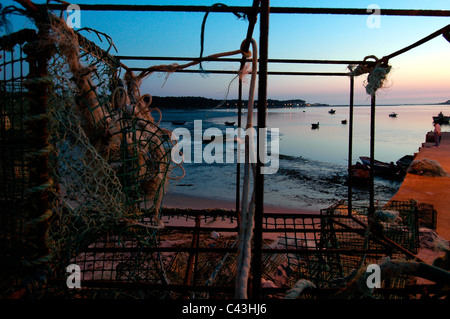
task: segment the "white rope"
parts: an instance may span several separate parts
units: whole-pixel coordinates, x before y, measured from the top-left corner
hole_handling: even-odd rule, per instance
[[[248,201],[250,186],[250,171],[252,168],[254,174],[254,161],[250,161],[251,156],[255,159],[255,154],[253,132],[253,110],[257,70],[257,46],[256,42],[253,38],[251,41],[253,50],[251,79],[248,104],[247,121],[246,129],[251,133],[246,136],[245,145],[245,158],[244,175],[243,192],[241,206],[241,217],[239,235],[238,257],[237,266],[237,274],[235,292],[235,299],[247,299],[247,290],[251,259],[251,241],[253,229],[254,203],[254,189],[250,203]]]
[[[304,279],[300,279],[302,280],[297,281],[293,287],[294,288],[292,288],[286,292],[284,300],[285,299],[297,299],[299,296],[303,291],[304,290],[308,288],[315,288],[315,286],[311,281]]]

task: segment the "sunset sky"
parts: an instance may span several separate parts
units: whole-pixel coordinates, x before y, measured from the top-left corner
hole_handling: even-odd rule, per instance
[[[270,14],[269,58],[362,60],[366,55],[375,55],[380,58],[413,43],[450,23],[450,18],[434,17],[404,17],[380,16],[380,28],[370,28],[367,23],[369,16]],[[204,13],[81,12],[81,26],[93,28],[106,33],[111,36],[118,50],[118,55],[175,56],[198,57],[200,52],[200,39],[201,25]],[[393,68],[386,88],[378,92],[378,103],[439,103],[450,99],[450,44],[441,36],[390,61]],[[269,76],[268,97],[274,99],[285,99],[300,98],[312,103],[348,104],[349,80],[345,77]],[[225,98],[232,75],[172,74],[166,82],[164,77],[154,73],[143,84],[142,92],[162,96],[202,96],[220,99]],[[211,54],[238,49],[246,34],[249,21],[237,19],[232,13],[210,13],[206,24],[204,56]],[[414,0],[398,1],[377,0],[365,1],[323,1],[319,0],[301,1],[272,0],[270,4],[274,7],[280,6],[366,8],[371,4],[376,4],[382,9],[433,9],[450,10],[450,0],[435,1]],[[347,72],[346,65],[312,65],[270,64],[269,71],[326,71]],[[218,1],[154,1],[150,0],[140,1],[109,0],[88,1],[80,0],[72,3],[121,4],[135,4],[212,5]],[[363,88],[364,75],[356,80],[355,104],[369,104],[369,99]],[[204,64],[205,69],[238,70],[239,64],[220,64],[211,62]],[[139,62],[123,61],[126,65],[143,67],[170,62],[152,61]],[[225,0],[221,2],[231,6],[252,6],[252,1]],[[22,19],[13,18],[13,32],[27,26]],[[237,81],[233,81],[228,98],[237,98]],[[259,23],[255,29],[254,38],[259,42]],[[2,2],[5,6],[14,3],[9,0]],[[97,39],[87,34],[91,40]],[[245,90],[244,97],[248,94]]]

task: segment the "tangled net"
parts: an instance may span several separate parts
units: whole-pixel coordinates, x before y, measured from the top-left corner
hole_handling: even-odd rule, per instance
[[[367,94],[374,95],[378,89],[385,87],[385,83],[387,76],[390,72],[392,68],[384,59],[379,60],[376,56],[371,55],[364,58],[364,62],[370,59],[374,59],[374,63],[362,64],[355,66],[351,65],[348,67],[350,71],[349,75],[358,76],[363,74],[368,73],[367,79],[364,84]]]
[[[120,63],[96,45],[68,27],[63,20],[52,16],[48,37],[41,45],[41,49],[52,48],[54,53],[49,63],[48,71],[52,84],[48,106],[51,122],[51,132],[50,143],[53,149],[51,159],[51,173],[54,183],[52,207],[53,215],[48,241],[54,256],[52,261],[64,266],[81,249],[100,236],[107,234],[124,234],[135,237],[143,244],[154,244],[152,239],[161,225],[160,213],[164,195],[170,179],[174,179],[172,173],[176,167],[171,161],[171,151],[173,144],[170,131],[160,128],[161,111],[149,107],[152,99],[148,94],[141,96],[139,88],[140,83],[132,73],[126,72],[123,80],[119,78]],[[155,122],[150,112],[159,112],[159,121]],[[106,35],[97,32],[110,42]]]
[[[447,174],[443,168],[441,166],[439,162],[433,160],[427,159],[423,159],[421,160],[417,160],[413,161],[408,169],[407,173],[414,174],[423,176],[438,177],[443,177],[447,176]]]

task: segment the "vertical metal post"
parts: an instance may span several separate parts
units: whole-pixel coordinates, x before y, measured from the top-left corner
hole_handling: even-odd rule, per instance
[[[24,204],[26,214],[23,222],[28,225],[23,228],[24,258],[21,264],[27,264],[27,275],[38,283],[43,285],[38,272],[46,269],[51,255],[47,242],[49,226],[49,218],[52,213],[50,209],[49,198],[50,194],[49,190],[52,184],[49,168],[48,136],[49,138],[47,108],[49,83],[46,79],[48,75],[47,65],[50,58],[49,50],[37,50],[37,42],[32,42],[23,47],[29,67],[28,82],[23,84],[27,90],[29,106],[28,117],[23,122],[27,140],[32,150],[26,159],[29,185],[25,192],[30,194]],[[37,40],[48,39],[48,28],[44,26],[39,28]]]
[[[353,180],[351,172],[352,161],[353,135],[353,118],[354,96],[354,77],[352,74],[350,77],[350,94],[349,117],[349,131],[348,154],[348,214],[351,215],[352,213],[352,190]]]
[[[236,211],[238,227],[239,227],[241,217],[240,210],[240,178],[241,168],[239,158],[240,154],[239,151],[239,147],[238,149],[237,156],[236,179]],[[238,133],[242,125],[242,80],[243,79],[239,78],[238,97]]]
[[[371,109],[370,144],[370,195],[369,212],[369,216],[373,216],[374,212],[375,212],[374,199],[374,164],[375,142],[375,110],[376,102],[375,93],[371,95]]]
[[[196,283],[195,279],[196,273],[196,269],[198,258],[198,251],[194,251],[196,252],[191,252],[189,256],[185,274],[184,283],[185,286],[194,285],[194,287]],[[199,231],[198,229],[201,225],[201,218],[200,214],[197,214],[195,218],[195,230],[192,239],[191,248],[196,249],[199,247]],[[194,281],[192,284],[192,277],[194,277]]]
[[[267,71],[268,57],[269,19],[270,7],[269,0],[262,0],[260,12],[260,45],[258,89],[258,114],[257,118],[258,122],[257,159],[256,168],[255,191],[255,217],[253,269],[252,295],[253,299],[261,299],[262,256],[262,225],[264,209],[264,175],[260,172],[263,165],[260,158],[260,149],[265,145],[261,145],[260,136],[261,130],[266,128],[267,94]]]

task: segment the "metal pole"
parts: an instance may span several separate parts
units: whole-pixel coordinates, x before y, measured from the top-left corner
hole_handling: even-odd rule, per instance
[[[239,157],[240,155],[239,151],[239,147],[238,145],[237,157],[237,161],[236,182],[236,210],[238,227],[239,227],[241,218],[240,209],[240,174],[241,169]],[[238,94],[238,131],[239,133],[241,126],[242,128],[242,80],[240,77],[239,81]]]
[[[251,41],[257,18],[259,5],[259,0],[253,0],[252,9],[252,13],[248,15],[249,22],[249,26],[247,30],[246,40],[244,41],[242,49],[244,52],[249,51]],[[236,204],[237,226],[239,230],[241,218],[240,205],[240,163],[238,157],[237,161],[236,184]],[[239,133],[242,126],[242,92],[243,88],[242,84],[242,80],[239,76],[238,101],[238,131]],[[240,60],[240,70],[242,70],[247,60],[247,59],[244,55]],[[238,148],[237,157],[241,156],[240,155],[239,150]]]
[[[265,145],[261,145],[260,136],[261,130],[266,128],[267,94],[267,78],[269,23],[270,5],[268,0],[261,0],[260,23],[260,47],[258,87],[258,126],[257,155],[255,186],[255,217],[253,269],[252,295],[253,299],[261,299],[262,258],[262,234],[264,205],[264,175],[260,172],[263,165],[260,158],[260,149]]]
[[[348,214],[351,215],[352,213],[352,187],[353,181],[351,172],[352,160],[353,137],[353,118],[354,96],[354,77],[352,74],[350,77],[350,89],[349,122],[349,133],[348,164]]]
[[[198,5],[136,5],[114,4],[79,4],[80,10],[85,11],[114,11],[147,12],[206,12],[239,13],[250,13],[252,8],[247,6],[220,6],[212,8],[210,6]],[[370,15],[373,13],[365,8],[321,8],[299,7],[273,7],[270,11],[274,14],[318,14],[322,15],[326,14],[339,15]],[[428,17],[450,17],[450,10],[414,9],[382,9],[379,14],[382,16],[405,16]],[[51,10],[66,10],[67,4],[52,3],[44,5]],[[15,0],[22,3],[25,0]]]
[[[371,109],[370,144],[370,195],[369,212],[369,216],[373,216],[374,212],[375,212],[374,201],[374,164],[375,142],[375,108],[376,102],[375,93],[371,95]]]

